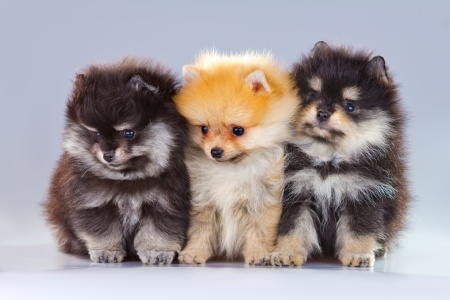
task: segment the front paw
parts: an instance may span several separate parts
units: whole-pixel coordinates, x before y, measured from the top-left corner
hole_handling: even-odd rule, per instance
[[[244,256],[245,263],[252,265],[264,266],[272,264],[271,263],[271,257],[270,253],[254,253],[245,255]]]
[[[307,259],[307,255],[304,254],[299,251],[283,250],[281,251],[275,251],[271,256],[271,264],[275,266],[301,266]]]
[[[171,264],[173,260],[175,253],[174,251],[166,251],[150,250],[147,250],[143,251],[138,251],[138,255],[143,264],[159,264],[161,265],[166,264]]]
[[[206,262],[206,261],[209,257],[208,253],[206,251],[196,250],[184,250],[179,253],[178,258],[179,262],[183,264],[202,264]]]
[[[91,260],[97,263],[117,263],[123,261],[124,257],[126,256],[126,252],[122,250],[89,250],[89,253]]]
[[[339,258],[343,265],[350,267],[372,267],[374,264],[375,260],[375,256],[373,252],[371,251],[372,252],[364,253],[354,253],[350,252],[346,253],[340,253]]]

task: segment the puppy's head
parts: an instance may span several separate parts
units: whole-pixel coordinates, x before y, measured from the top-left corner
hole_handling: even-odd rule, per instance
[[[167,166],[172,149],[176,143],[176,131],[173,127],[178,117],[170,97],[175,93],[174,81],[169,73],[158,66],[152,67],[148,62],[134,58],[127,58],[115,64],[90,66],[77,76],[74,85],[72,96],[68,103],[67,112],[67,121],[64,142],[65,150],[76,160],[98,176],[113,179],[132,179],[158,175]]]
[[[293,85],[287,73],[281,70],[272,60],[271,55],[260,55],[253,53],[230,56],[207,52],[203,54],[194,65],[185,66],[183,70],[184,84],[179,93],[175,98],[175,102],[180,112],[189,122],[191,139],[195,145],[203,149],[207,157],[218,162],[238,162],[256,150],[263,148],[270,148],[285,141],[290,135],[290,124],[297,107],[297,99]]]
[[[293,75],[300,89],[300,95],[303,101],[296,127],[299,138],[306,144],[311,143],[335,149],[346,155],[351,156],[357,153],[362,153],[371,146],[385,146],[393,127],[392,121],[397,113],[396,108],[397,97],[394,84],[387,72],[384,59],[379,56],[372,58],[369,52],[356,52],[348,48],[332,48],[323,42],[318,42],[310,55],[294,66]]]

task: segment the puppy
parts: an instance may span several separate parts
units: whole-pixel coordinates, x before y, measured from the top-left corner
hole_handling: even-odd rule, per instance
[[[65,129],[63,146],[64,150],[51,180],[48,199],[45,203],[45,212],[48,222],[52,225],[60,248],[63,252],[75,254],[89,254],[93,262],[121,262],[126,255],[139,257],[142,262],[148,264],[170,264],[184,243],[188,224],[190,204],[189,177],[184,162],[184,148],[187,137],[186,125],[173,104],[172,97],[178,89],[172,74],[160,66],[136,57],[128,57],[116,63],[91,65],[76,76],[72,94],[67,104]]]
[[[270,264],[270,254],[274,246],[281,210],[281,196],[283,180],[284,153],[282,145],[290,136],[292,121],[298,102],[296,92],[287,72],[282,71],[275,63],[270,55],[251,53],[240,55],[224,55],[211,52],[202,54],[194,65],[185,66],[183,70],[184,84],[175,100],[178,110],[187,119],[190,129],[190,145],[187,157],[187,164],[191,178],[192,198],[191,224],[189,228],[187,245],[179,256],[180,263],[203,263],[210,258],[224,255],[230,259],[243,259],[250,264]]]
[[[343,47],[332,48],[323,42],[318,42],[310,54],[293,66],[292,75],[300,91],[301,102],[295,137],[287,147],[286,182],[283,198],[283,211],[279,229],[277,246],[271,261],[276,265],[301,265],[311,254],[318,253],[336,255],[345,266],[372,267],[376,255],[380,255],[393,246],[396,238],[403,227],[410,199],[405,171],[404,127],[405,115],[398,97],[397,89],[381,55],[372,58],[370,53]]]

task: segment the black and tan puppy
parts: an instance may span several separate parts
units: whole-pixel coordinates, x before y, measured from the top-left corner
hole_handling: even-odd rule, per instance
[[[189,178],[183,161],[186,130],[184,122],[176,110],[171,98],[178,88],[172,74],[160,66],[143,59],[130,57],[113,64],[102,64],[89,66],[76,77],[72,94],[67,104],[65,129],[63,146],[64,152],[52,177],[48,199],[45,204],[46,218],[54,229],[61,251],[74,254],[89,254],[94,262],[121,262],[126,255],[133,256],[137,254],[143,263],[171,264],[175,254],[184,245],[190,205]]]
[[[370,53],[343,47],[332,48],[323,42],[318,42],[310,54],[294,65],[292,75],[300,91],[301,102],[299,115],[296,125],[296,138],[287,146],[286,182],[283,200],[283,211],[279,229],[277,246],[271,261],[276,265],[300,265],[311,255],[317,253],[336,255],[344,265],[365,267],[373,265],[376,256],[384,253],[391,247],[402,228],[410,199],[405,171],[405,152],[403,140],[405,115],[399,102],[396,86],[386,68],[384,58],[377,56],[372,58]]]

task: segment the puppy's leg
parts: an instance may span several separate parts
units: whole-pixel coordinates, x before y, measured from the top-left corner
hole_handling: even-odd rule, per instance
[[[168,264],[172,263],[175,253],[181,249],[181,242],[177,240],[158,229],[154,221],[149,218],[147,218],[141,221],[141,225],[135,237],[134,246],[141,261],[146,264]]]
[[[256,208],[247,207],[245,212],[244,229],[244,237],[242,251],[245,262],[249,264],[260,265],[270,265],[271,252],[274,250],[276,239],[282,208],[281,196],[283,188],[283,181],[284,155],[282,149],[277,158],[261,183],[261,186],[264,187],[264,193],[258,196],[258,200],[267,204],[262,204]]]
[[[161,192],[161,198],[159,202],[144,205],[142,211],[141,219],[138,230],[135,236],[134,242],[134,246],[139,257],[144,264],[170,264],[173,260],[176,252],[181,250],[181,247],[185,240],[186,229],[188,222],[188,207],[182,207],[181,195],[176,202],[176,195],[170,196],[169,192],[165,196]],[[179,203],[176,207],[175,203]]]
[[[297,215],[289,215],[283,212],[283,216],[281,221],[283,226],[280,225],[281,232],[279,234],[276,247],[272,255],[271,261],[272,265],[283,266],[288,266],[292,265],[299,266],[303,264],[311,253],[315,251],[320,251],[319,241],[313,218],[309,209],[303,206]],[[286,218],[296,218],[296,220],[286,220]],[[286,224],[291,221],[293,223]]]
[[[271,252],[273,251],[281,212],[281,205],[268,205],[261,208],[257,213],[247,215],[247,230],[244,241],[243,250],[242,252],[246,263],[257,265],[269,265],[270,263]]]
[[[216,246],[217,234],[215,213],[211,207],[194,207],[191,212],[191,218],[188,233],[188,240],[186,246],[179,254],[178,258],[180,263],[185,263],[190,264],[199,263],[197,264],[205,263],[207,259],[211,257]]]
[[[360,233],[358,235],[352,227],[353,218],[348,215],[342,215],[338,223],[337,234],[337,243],[338,257],[343,265],[354,267],[369,267],[373,266],[375,259],[375,253],[383,247],[377,242],[377,236],[374,232]]]
[[[121,226],[117,216],[117,210],[111,205],[107,205],[102,207],[91,209],[81,210],[76,213],[76,220],[74,228],[77,234],[85,243],[91,258],[95,262],[121,262],[126,255],[123,244],[124,244]]]

